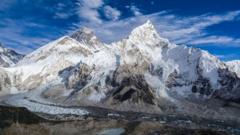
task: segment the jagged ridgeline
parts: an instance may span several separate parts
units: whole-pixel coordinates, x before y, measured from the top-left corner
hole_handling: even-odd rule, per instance
[[[134,29],[126,39],[108,44],[101,42],[90,29],[84,28],[76,32],[69,36],[65,36],[53,41],[31,53],[26,56],[14,66],[7,68],[1,68],[1,85],[1,94],[20,93],[25,92],[25,97],[36,100],[40,102],[46,101],[59,104],[79,106],[97,106],[121,110],[127,110],[149,112],[169,112],[182,111],[202,115],[205,113],[199,114],[199,110],[207,104],[209,106],[220,106],[226,103],[240,104],[240,87],[239,62],[225,63],[207,52],[202,50],[181,45],[176,45],[159,36],[153,25],[149,21],[144,24]],[[210,107],[207,113],[212,114],[217,111]],[[219,116],[225,112],[221,111]]]
[[[6,48],[0,43],[0,67],[7,67],[12,66],[18,62],[18,61],[22,59],[24,55],[18,53],[13,50]]]

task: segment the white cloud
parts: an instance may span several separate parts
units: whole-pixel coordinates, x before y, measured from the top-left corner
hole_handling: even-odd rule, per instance
[[[118,20],[121,15],[121,12],[115,8],[112,8],[112,7],[108,5],[104,7],[104,13],[107,18],[111,20],[115,20],[114,21]]]
[[[91,23],[92,25],[101,24],[104,20],[102,19],[99,11],[102,6],[105,17],[109,19],[114,21],[118,20],[121,15],[121,12],[115,8],[114,8],[109,5],[103,5],[105,4],[103,0],[78,0],[77,2],[78,8],[78,12],[79,18],[83,19],[83,20],[88,22],[86,23]]]
[[[45,28],[49,26],[32,22],[27,23],[21,20],[17,21],[10,19],[2,19],[0,23],[0,25],[5,24],[7,24],[7,27],[0,27],[0,38],[1,42],[7,46],[7,47],[12,48],[17,51],[24,54],[28,53],[39,47],[41,46],[39,45],[43,45],[50,41],[54,38],[54,35],[45,35],[44,37],[27,35],[23,34],[26,30],[28,27],[33,28]],[[54,26],[49,27],[49,31],[50,29],[55,30]]]
[[[208,36],[206,37],[202,37],[198,39],[196,39],[190,43],[193,44],[197,44],[195,45],[202,44],[212,44],[210,43],[215,44],[221,44],[234,43],[235,41],[235,39],[231,37],[223,36]]]
[[[56,4],[56,8],[54,9],[55,13],[56,14],[52,17],[55,19],[67,19],[74,15],[75,13],[76,12],[72,9],[70,9],[66,11],[66,10],[68,7],[66,3],[62,3],[60,2]]]
[[[54,17],[52,18],[57,19],[68,19],[72,14],[61,12],[56,12]]]
[[[142,14],[142,12],[141,14],[140,9],[133,5],[129,7],[131,8],[130,9],[135,16],[143,15]]]
[[[77,4],[79,7],[78,13],[80,18],[82,18],[89,22],[94,22],[100,24],[102,23],[102,20],[100,19],[100,15],[98,11],[98,7],[99,8],[105,3],[101,0],[78,0]]]
[[[188,17],[179,17],[174,15],[170,15],[168,14],[164,16],[158,17],[156,17],[160,24],[164,24],[164,26],[168,28],[164,29],[163,30],[162,34],[167,37],[171,38],[172,40],[176,41],[180,40],[186,42],[196,37],[203,36],[207,34],[204,30],[206,28],[213,25],[223,22],[227,21],[231,21],[235,19],[236,17],[240,15],[240,12],[238,11],[233,11],[235,12],[230,12],[223,14],[215,15],[211,14],[207,14],[198,16]],[[185,41],[183,40],[186,39]]]

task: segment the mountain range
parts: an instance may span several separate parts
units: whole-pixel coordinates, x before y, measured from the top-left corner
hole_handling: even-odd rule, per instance
[[[25,107],[32,111],[48,113],[52,112],[51,108],[46,110],[41,109],[41,105],[37,106],[36,104],[50,104],[68,106],[94,106],[118,110],[154,113],[178,113],[209,117],[239,119],[240,114],[236,110],[240,105],[240,61],[223,62],[213,55],[203,50],[182,45],[177,45],[162,37],[158,33],[151,22],[147,21],[146,23],[134,29],[129,36],[119,41],[108,44],[102,42],[94,35],[93,31],[87,28],[83,28],[73,33],[72,35],[64,36],[47,44],[24,57],[10,50],[0,48],[0,63],[2,67],[0,70],[0,95],[15,94],[14,98],[7,99],[8,104]],[[29,102],[34,100],[34,106]]]

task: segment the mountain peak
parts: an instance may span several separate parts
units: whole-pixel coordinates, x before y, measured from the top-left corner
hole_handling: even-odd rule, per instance
[[[90,35],[94,35],[94,34],[93,30],[87,27],[83,27],[81,28],[72,34],[83,34]]]
[[[157,32],[154,26],[149,19],[147,22],[142,25],[139,26],[135,28],[132,32],[132,34],[137,33],[146,33],[144,32],[153,33],[157,33]]]
[[[154,26],[150,20],[147,20],[146,23],[145,22],[142,26],[147,28],[151,28],[154,29]]]
[[[93,30],[90,29],[86,27],[82,27],[82,28],[78,30],[71,35],[69,36],[72,38],[80,42],[82,42],[89,45],[95,45],[100,43],[100,41],[95,35],[93,31]]]
[[[159,35],[157,31],[154,26],[150,20],[147,21],[147,22],[142,25],[137,27],[134,29],[133,30],[130,35],[129,38],[130,39],[134,41],[140,42],[138,41],[142,42],[147,41],[156,43],[155,42],[155,41],[157,42],[161,41],[168,42],[168,40],[161,37]]]

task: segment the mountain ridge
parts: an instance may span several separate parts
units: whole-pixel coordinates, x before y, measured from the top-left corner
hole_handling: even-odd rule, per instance
[[[13,50],[9,49],[4,47],[4,45],[0,43],[0,66],[3,67],[7,67],[15,65],[16,63],[24,57],[24,55],[18,53]]]
[[[176,45],[159,36],[153,25],[149,21],[144,24],[134,29],[127,38],[110,44],[106,44],[101,42],[94,36],[90,30],[84,29],[69,36],[65,36],[54,41],[24,57],[16,66],[3,69],[7,72],[1,80],[9,79],[8,86],[3,80],[1,83],[1,92],[13,89],[18,93],[27,92],[23,94],[30,99],[45,102],[68,105],[99,106],[113,109],[146,112],[173,112],[181,110],[185,113],[192,113],[196,115],[209,114],[210,118],[215,113],[219,114],[213,117],[219,117],[230,110],[217,111],[210,107],[208,111],[202,114],[197,114],[200,110],[198,108],[205,108],[200,104],[209,101],[218,100],[210,106],[218,105],[227,102],[240,103],[240,79],[236,72],[230,69],[226,63],[222,62],[216,57],[205,51],[185,46]],[[190,110],[193,106],[196,110]],[[237,117],[239,115],[233,114]]]

